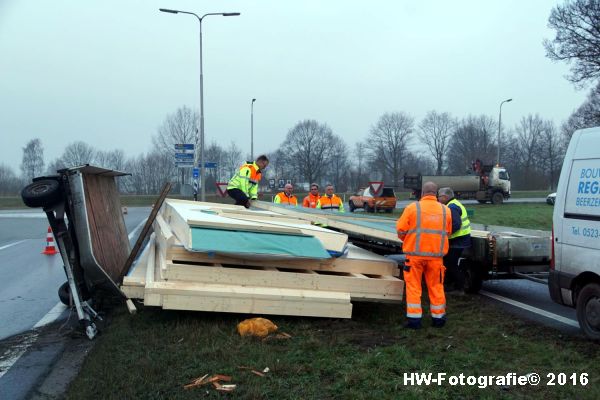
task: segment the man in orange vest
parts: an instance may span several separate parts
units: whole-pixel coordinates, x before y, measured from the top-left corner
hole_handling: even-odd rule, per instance
[[[417,329],[421,328],[422,309],[421,305],[422,277],[424,273],[430,301],[430,309],[433,327],[441,327],[445,325],[446,319],[446,304],[443,284],[444,280],[445,268],[443,264],[443,257],[448,251],[448,238],[452,231],[452,223],[451,212],[448,207],[437,201],[437,185],[431,181],[423,184],[421,200],[408,205],[397,222],[396,227],[399,237],[403,242],[402,249],[406,257],[403,276],[405,281],[407,310],[408,328]]]
[[[284,191],[277,194],[274,198],[274,203],[281,204],[289,205],[293,206],[297,206],[298,202],[297,198],[296,196],[292,194],[293,188],[292,184],[287,183],[284,188]]]
[[[310,186],[310,191],[308,195],[303,199],[303,207],[308,208],[316,208],[318,201],[320,197],[319,192],[319,188],[318,184],[314,183],[313,182]]]
[[[343,213],[344,211],[344,207],[341,198],[334,194],[334,190],[333,185],[329,184],[326,187],[325,195],[320,197],[315,208],[330,211],[337,211]]]

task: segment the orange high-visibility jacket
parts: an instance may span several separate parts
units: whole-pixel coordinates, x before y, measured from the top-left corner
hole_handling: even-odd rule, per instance
[[[288,196],[283,192],[279,192],[274,198],[274,203],[291,205],[296,206],[297,206],[298,202],[297,197],[294,195]]]
[[[310,208],[316,208],[320,195],[318,194],[313,196],[310,192],[303,200],[303,207]]]
[[[316,208],[324,210],[336,210],[340,212],[344,212],[344,207],[341,198],[334,194],[330,198],[326,195],[322,195],[318,200]]]
[[[404,254],[422,257],[442,257],[448,252],[448,238],[452,230],[452,225],[451,212],[448,207],[438,202],[434,195],[428,195],[422,197],[420,201],[412,203],[408,205],[397,222],[396,227],[398,233],[398,237],[403,241],[402,249]]]

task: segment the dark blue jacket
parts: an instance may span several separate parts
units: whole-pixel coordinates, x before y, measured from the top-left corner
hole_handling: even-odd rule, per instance
[[[454,204],[450,204],[448,207],[450,208],[452,217],[452,233],[459,231],[462,224],[461,217],[461,208]],[[454,248],[466,248],[471,247],[471,238],[470,234],[451,239],[449,241],[449,247]]]

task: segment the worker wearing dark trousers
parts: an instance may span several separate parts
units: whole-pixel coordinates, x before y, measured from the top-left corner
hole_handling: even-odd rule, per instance
[[[471,247],[470,224],[466,209],[459,201],[454,198],[454,193],[452,189],[448,187],[438,189],[438,201],[448,206],[451,211],[452,217],[452,233],[449,239],[449,248],[448,252],[443,259],[443,263],[446,268],[446,272],[444,285],[447,292],[456,290],[461,291],[464,289],[464,273],[459,266],[459,260],[465,248]]]

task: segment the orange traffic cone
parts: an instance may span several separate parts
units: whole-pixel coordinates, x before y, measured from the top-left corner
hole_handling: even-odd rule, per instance
[[[52,232],[51,227],[48,227],[47,236],[47,243],[45,248],[42,254],[49,255],[54,255],[58,253],[54,244],[54,238]]]

